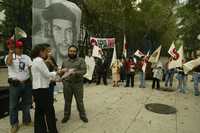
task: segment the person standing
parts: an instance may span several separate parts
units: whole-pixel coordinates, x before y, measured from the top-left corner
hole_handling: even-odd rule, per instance
[[[64,93],[64,98],[65,102],[64,109],[64,117],[61,122],[64,123],[65,123],[70,119],[71,111],[71,106],[73,95],[75,98],[76,102],[79,113],[80,118],[82,121],[87,123],[88,121],[88,119],[86,115],[83,99],[84,94],[83,93],[83,76],[86,72],[86,65],[84,59],[78,57],[78,49],[75,45],[71,45],[68,49],[68,58],[64,60],[62,67],[63,69],[67,69],[68,70],[70,74],[65,78],[63,79],[63,83],[64,89],[63,87]]]
[[[119,60],[117,60],[111,64],[112,76],[113,83],[113,87],[119,87],[118,83],[120,80],[120,64]]]
[[[105,51],[102,55],[102,59],[98,58],[96,58],[96,63],[95,67],[96,71],[96,85],[99,85],[101,81],[101,76],[103,79],[104,86],[105,85],[107,85],[107,75],[109,63],[107,56],[106,58],[106,53]]]
[[[123,84],[124,80],[126,80],[126,69],[125,71],[126,62],[125,58],[122,58],[120,61],[120,80]]]
[[[5,58],[5,63],[8,67],[8,72],[9,92],[9,110],[11,129],[11,133],[16,133],[19,128],[19,124],[18,115],[19,106],[18,106],[21,101],[22,105],[22,109],[23,115],[22,121],[23,119],[23,124],[26,125],[30,124],[31,121],[30,110],[32,102],[32,92],[30,74],[30,68],[32,63],[31,58],[27,55],[23,54],[23,42],[18,40],[16,42],[13,40],[9,40],[9,45],[8,43],[9,52],[7,56]]]
[[[163,75],[163,71],[161,62],[157,64],[153,69],[153,78],[152,89],[154,89],[155,88],[155,84],[157,84],[157,87],[156,88],[159,89],[160,89],[160,82],[162,79]]]
[[[54,72],[56,71],[50,72],[49,71],[45,63],[46,58],[47,60],[48,54],[48,47],[45,45],[47,44],[37,44],[32,51],[32,56],[33,60],[31,69],[32,75],[33,93],[35,105],[35,114],[34,129],[34,133],[58,133],[56,125],[55,112],[49,91],[50,78],[56,77],[57,74],[59,74],[59,72]],[[62,72],[61,70],[60,73]]]
[[[126,81],[126,86],[124,87],[129,87],[130,79],[131,81],[131,87],[134,87],[134,83],[135,69],[136,65],[135,67],[135,62],[134,62],[132,57],[129,57],[129,59],[126,63],[126,76],[127,74]]]
[[[51,45],[46,44],[46,46],[48,49],[48,56],[46,60],[45,59],[45,64],[46,64],[50,72],[55,71],[59,70],[58,69],[58,67],[55,60],[52,55],[52,50],[50,46]],[[53,101],[57,99],[54,99],[54,88],[56,84],[56,83],[55,79],[51,79],[49,86],[49,90],[50,96]]]
[[[193,74],[194,88],[194,94],[195,96],[199,96],[200,94],[199,87],[198,87],[200,80],[200,65],[196,67],[195,67],[193,71],[194,71]]]
[[[146,57],[144,56],[142,56],[140,61],[138,61],[138,64],[139,76],[140,83],[139,88],[145,88],[145,71],[143,70],[143,66],[146,61]]]
[[[186,93],[186,88],[187,76],[184,72],[183,67],[179,67],[175,70],[177,71],[176,79],[178,80],[178,84],[177,88],[179,92],[184,93]]]
[[[172,58],[171,56],[165,66],[165,87],[171,87],[172,88],[173,83],[173,79],[175,72],[175,68],[169,68],[168,64],[169,64],[170,61],[171,63]]]

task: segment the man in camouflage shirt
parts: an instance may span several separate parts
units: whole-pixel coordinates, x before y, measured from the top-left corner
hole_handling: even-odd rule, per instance
[[[77,104],[77,108],[79,112],[80,118],[83,122],[88,122],[88,120],[85,111],[83,100],[83,76],[86,72],[86,65],[84,59],[77,57],[78,48],[74,45],[70,45],[68,49],[68,58],[63,61],[62,69],[63,68],[64,68],[68,70],[70,74],[65,78],[63,79],[63,83],[64,89],[63,87],[64,93],[65,104],[64,109],[64,117],[62,121],[62,123],[66,123],[69,120],[71,112],[71,108],[72,98],[74,94],[74,96]]]

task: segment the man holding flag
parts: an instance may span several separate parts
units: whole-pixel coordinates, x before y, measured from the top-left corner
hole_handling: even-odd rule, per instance
[[[9,52],[7,56],[5,58],[5,63],[8,67],[8,81],[10,86],[9,87],[9,109],[10,119],[11,129],[11,133],[16,133],[19,128],[18,111],[19,109],[20,97],[21,99],[23,115],[23,121],[24,125],[27,125],[31,123],[30,109],[32,102],[32,92],[30,76],[30,68],[32,64],[31,58],[23,53],[23,42],[19,40],[22,37],[26,37],[26,34],[22,34],[25,33],[21,29],[15,28],[15,33],[14,38],[18,40],[16,40],[10,39],[8,44]],[[16,31],[21,30],[20,33]]]
[[[170,47],[168,51],[168,52],[170,56],[168,59],[168,60],[165,66],[165,87],[172,87],[173,81],[173,79],[175,72],[176,65],[172,65],[170,64],[174,61],[172,60],[177,60],[179,58],[179,54],[178,54],[174,44],[174,42],[173,42]]]
[[[140,78],[140,83],[139,88],[145,88],[145,76],[146,66],[148,62],[149,55],[149,51],[147,54],[148,55],[143,54],[140,50],[138,50],[133,54],[138,57],[139,57],[140,61],[138,61],[138,66]]]

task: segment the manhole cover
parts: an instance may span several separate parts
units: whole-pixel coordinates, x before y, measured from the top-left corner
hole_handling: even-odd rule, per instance
[[[161,88],[156,90],[162,91],[171,92],[177,91],[175,89],[171,88]]]
[[[151,104],[146,104],[145,107],[146,109],[155,113],[164,114],[173,114],[177,112],[176,108],[173,107],[168,105],[156,103],[149,103]]]

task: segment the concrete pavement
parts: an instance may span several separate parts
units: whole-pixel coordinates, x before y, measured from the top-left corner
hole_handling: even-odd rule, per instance
[[[188,81],[188,90],[186,94],[182,94],[176,91],[172,92],[168,92],[156,90],[151,90],[151,85],[152,81],[146,81],[146,88],[139,88],[138,78],[136,75],[135,79],[136,79],[135,87],[124,88],[122,85],[118,88],[112,88],[111,83],[107,86],[102,85],[96,86],[95,84],[85,85],[85,96],[84,98],[86,110],[89,119],[89,123],[84,123],[80,120],[76,107],[75,101],[73,101],[71,118],[66,124],[62,124],[61,120],[63,116],[63,108],[64,102],[62,92],[56,95],[57,102],[54,103],[55,108],[56,112],[56,116],[58,120],[57,125],[59,133],[200,133],[200,96],[197,97],[193,96],[193,86],[192,82]],[[168,115],[159,114],[151,112],[145,109],[145,103],[161,103],[173,106],[177,109],[177,113]],[[10,129],[8,116],[5,118],[0,120],[0,133],[8,133],[9,129]],[[21,126],[18,133],[33,133],[33,126]],[[174,85],[174,90],[176,87],[176,82]],[[33,117],[34,110],[32,110],[32,115]],[[163,86],[163,83],[160,84]]]

